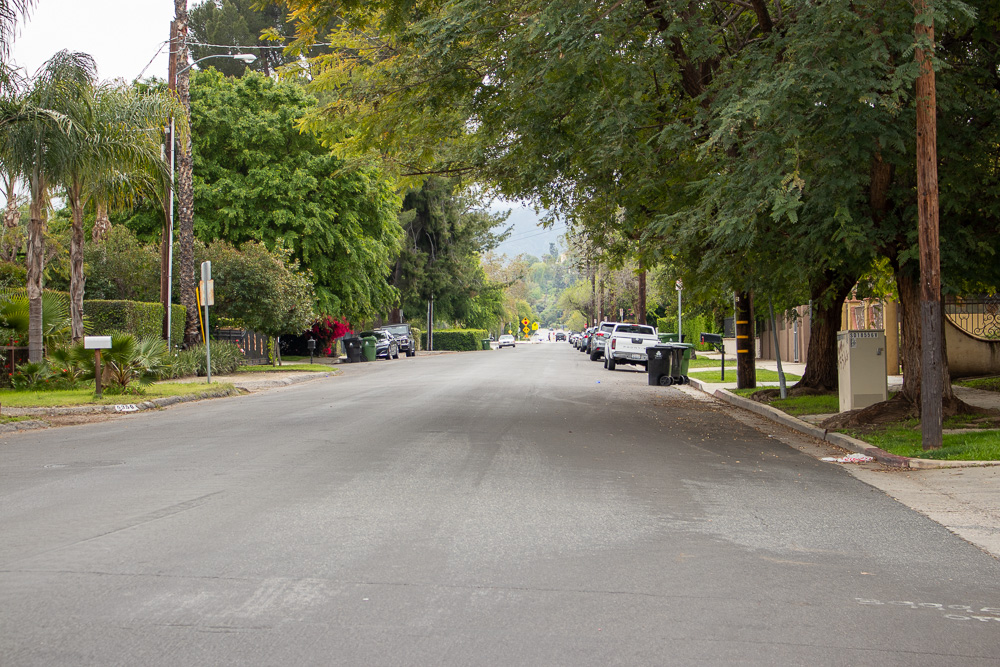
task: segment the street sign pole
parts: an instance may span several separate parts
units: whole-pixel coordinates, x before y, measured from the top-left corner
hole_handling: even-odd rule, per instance
[[[214,301],[211,287],[211,261],[206,261],[201,264],[202,292],[202,297],[204,311],[205,333],[205,342],[207,369],[207,383],[211,384],[211,364],[210,341],[209,312],[210,301]]]

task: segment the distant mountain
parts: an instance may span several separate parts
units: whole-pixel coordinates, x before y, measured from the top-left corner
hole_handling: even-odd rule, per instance
[[[512,257],[524,253],[539,257],[549,252],[550,243],[555,243],[561,247],[560,238],[566,231],[566,224],[558,221],[552,228],[546,229],[541,226],[540,221],[545,212],[537,213],[531,208],[511,202],[495,202],[490,208],[491,212],[511,210],[506,224],[514,226],[507,241],[502,242],[495,252]]]

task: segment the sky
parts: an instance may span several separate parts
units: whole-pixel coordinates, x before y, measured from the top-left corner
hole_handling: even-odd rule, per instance
[[[63,49],[88,53],[96,59],[99,77],[103,80],[120,78],[130,82],[141,74],[167,79],[167,43],[173,12],[174,0],[37,0],[27,20],[19,24],[11,52],[11,63],[32,74],[51,56]],[[559,224],[556,230],[545,230],[537,225],[539,215],[530,207],[511,202],[494,202],[490,209],[509,208],[515,227],[510,239],[499,247],[498,251],[512,256],[523,252],[538,256],[548,252],[550,242],[556,242],[565,228]],[[191,7],[199,3],[192,0]]]

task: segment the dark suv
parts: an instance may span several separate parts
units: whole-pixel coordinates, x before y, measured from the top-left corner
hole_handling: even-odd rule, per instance
[[[416,344],[410,324],[401,323],[403,324],[389,324],[380,328],[392,334],[396,341],[400,352],[405,352],[406,357],[411,357],[415,355],[416,349]]]

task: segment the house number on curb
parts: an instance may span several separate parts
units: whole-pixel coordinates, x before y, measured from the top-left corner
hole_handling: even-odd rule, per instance
[[[858,603],[864,605],[882,605],[906,607],[914,609],[944,612],[944,618],[959,621],[1000,622],[1000,607],[982,607],[978,609],[969,605],[947,605],[936,603],[932,603],[905,601],[882,601],[873,599],[855,598]]]
[[[138,406],[134,404],[116,404],[115,407],[116,412],[134,412],[139,410]]]

